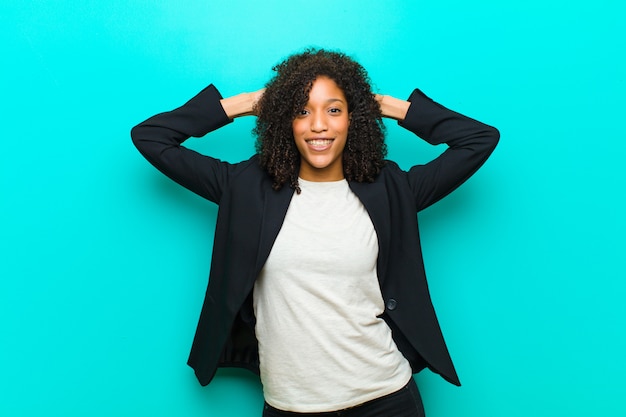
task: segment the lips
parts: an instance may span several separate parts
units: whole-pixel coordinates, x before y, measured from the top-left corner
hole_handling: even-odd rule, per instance
[[[314,139],[310,139],[306,140],[307,145],[312,149],[316,151],[323,151],[327,149],[332,145],[333,139],[321,138],[312,138]]]

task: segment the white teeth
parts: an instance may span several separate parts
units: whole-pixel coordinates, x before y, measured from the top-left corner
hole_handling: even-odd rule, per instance
[[[307,140],[307,144],[308,143],[314,146],[319,146],[328,145],[333,141],[329,139],[314,139],[312,140]]]

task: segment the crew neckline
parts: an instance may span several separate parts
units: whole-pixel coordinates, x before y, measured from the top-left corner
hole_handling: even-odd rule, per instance
[[[340,180],[330,181],[315,181],[305,180],[299,177],[298,176],[298,181],[301,187],[304,186],[304,188],[329,188],[346,185],[348,181],[344,178]]]

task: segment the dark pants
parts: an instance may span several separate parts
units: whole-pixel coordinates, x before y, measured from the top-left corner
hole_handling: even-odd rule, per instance
[[[357,406],[337,411],[316,413],[298,413],[279,410],[265,403],[262,416],[265,417],[424,417],[425,415],[423,406],[419,392],[415,382],[412,377],[406,386],[395,392],[379,398],[369,401]]]

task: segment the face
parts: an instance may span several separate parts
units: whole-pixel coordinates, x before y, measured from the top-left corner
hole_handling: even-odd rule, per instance
[[[345,146],[350,122],[347,101],[343,92],[332,79],[325,77],[318,77],[313,83],[308,100],[304,107],[296,116],[292,124],[294,140],[301,156],[301,162],[299,175],[302,179],[310,181],[336,181],[344,179],[342,157]]]

